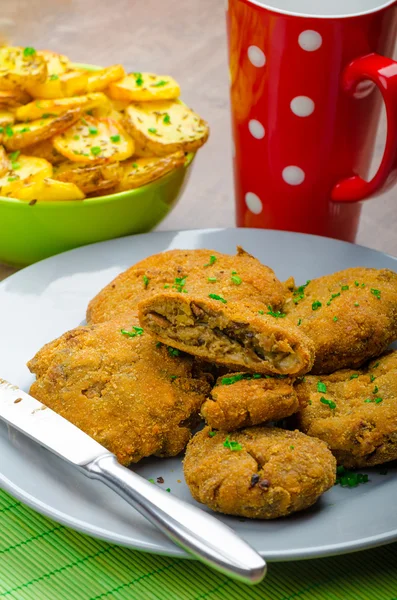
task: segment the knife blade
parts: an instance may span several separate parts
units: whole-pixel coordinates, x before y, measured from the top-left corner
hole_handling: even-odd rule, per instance
[[[174,542],[195,558],[200,560],[209,566],[235,579],[252,584],[258,583],[265,577],[267,569],[266,563],[262,557],[230,528],[214,517],[193,505],[187,503],[164,491],[118,463],[117,458],[105,448],[74,425],[28,394],[5,380],[0,378],[0,419],[75,466],[87,477],[99,480],[118,494]]]

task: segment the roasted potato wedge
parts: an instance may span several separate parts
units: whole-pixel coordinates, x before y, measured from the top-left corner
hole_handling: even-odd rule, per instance
[[[85,197],[84,193],[73,183],[67,183],[49,178],[47,178],[41,181],[34,182],[23,185],[15,191],[15,198],[32,203],[36,201],[45,202],[83,200]]]
[[[16,109],[15,114],[17,120],[22,121],[31,121],[36,119],[54,117],[64,113],[72,109],[80,108],[86,110],[90,110],[99,105],[109,105],[110,103],[106,96],[101,93],[91,93],[86,95],[70,97],[65,97],[54,99],[42,99],[33,101]]]
[[[30,156],[20,155],[16,152],[11,155],[11,164],[9,169],[0,179],[0,195],[11,197],[15,197],[16,192],[25,185],[43,180],[44,178],[51,177],[53,169],[51,164],[44,159]]]
[[[8,125],[12,125],[15,121],[15,117],[13,113],[9,111],[0,109],[0,127],[4,127]]]
[[[154,155],[162,156],[182,150],[186,152],[195,151],[205,143],[209,134],[208,124],[178,99],[177,101],[164,101],[145,103],[132,103],[125,111],[124,125],[139,147],[143,147]]]
[[[180,94],[180,88],[178,84],[172,77],[163,75],[158,75],[150,73],[133,73],[126,76],[120,81],[109,84],[108,95],[115,100],[123,100],[132,102],[170,100],[178,98]]]
[[[183,165],[185,161],[185,154],[182,152],[177,152],[167,156],[159,157],[131,159],[123,163],[123,176],[119,184],[114,191],[118,192],[130,189],[134,189],[147,184],[159,178]]]
[[[47,76],[49,79],[53,75],[59,75],[68,71],[72,69],[72,65],[68,57],[48,50],[41,50],[43,51],[38,51],[38,55],[44,59],[47,65]]]
[[[88,92],[96,92],[101,91],[108,87],[110,83],[116,82],[120,80],[126,76],[125,71],[122,65],[118,64],[96,71],[88,73]]]
[[[2,137],[2,142],[6,149],[11,151],[27,147],[52,137],[70,127],[81,115],[81,109],[75,109],[53,118],[45,118],[32,121],[28,123],[19,123],[13,126],[6,126]]]
[[[24,148],[26,155],[43,158],[49,162],[53,165],[57,165],[65,161],[65,157],[57,151],[53,144],[52,138],[48,139],[28,147]]]
[[[70,162],[64,162],[59,167],[54,170],[53,178],[60,181],[72,183],[78,186],[80,190],[86,194],[98,193],[116,186],[120,181],[123,175],[123,169],[118,162],[101,165],[89,165]]]
[[[7,155],[5,148],[2,146],[0,146],[0,177],[3,177],[11,168],[11,163]]]
[[[9,90],[0,90],[0,106],[3,108],[15,108],[27,103],[31,100],[31,98],[28,93],[20,89],[17,88]]]
[[[4,85],[10,84],[11,87],[18,86],[25,88],[29,85],[39,84],[45,81],[47,76],[47,65],[43,57],[39,55],[34,48],[26,47],[27,48],[5,46],[0,48],[0,79],[4,80]]]
[[[117,162],[128,158],[132,156],[134,151],[134,142],[118,121],[106,117],[98,119],[90,116],[82,118],[65,132],[54,137],[54,146],[58,151],[71,161],[89,164],[95,164]]]
[[[44,82],[31,85],[26,85],[25,87],[34,98],[51,99],[74,96],[80,94],[87,94],[88,77],[87,73],[82,71],[72,69],[60,74],[52,73]]]

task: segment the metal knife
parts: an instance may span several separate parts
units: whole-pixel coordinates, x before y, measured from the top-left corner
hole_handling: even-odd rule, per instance
[[[262,557],[230,528],[214,517],[164,491],[118,463],[116,457],[74,425],[17,387],[0,378],[0,418],[35,441],[75,466],[87,477],[99,480],[113,490],[146,518],[176,544],[205,564],[235,579],[252,584],[258,583],[265,577],[267,568],[266,563]]]

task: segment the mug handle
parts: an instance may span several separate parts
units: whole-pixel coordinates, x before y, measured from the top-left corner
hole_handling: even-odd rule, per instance
[[[366,181],[359,176],[355,175],[342,180],[334,186],[331,195],[332,200],[338,202],[352,202],[366,199],[382,190],[389,188],[394,184],[397,178],[397,61],[372,53],[351,62],[345,69],[342,80],[343,89],[352,95],[356,91],[356,87],[359,82],[365,80],[370,80],[375,83],[382,94],[386,110],[387,122],[387,134],[385,148],[381,163],[375,175],[370,181]]]

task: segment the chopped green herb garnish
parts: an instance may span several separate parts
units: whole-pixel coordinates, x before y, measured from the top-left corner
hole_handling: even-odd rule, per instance
[[[5,132],[8,137],[12,137],[14,134],[12,127],[8,124],[7,124],[5,128]]]
[[[349,379],[351,380],[359,377],[359,374],[352,374]]]
[[[149,478],[148,480],[149,482],[154,484],[155,482],[153,478]]]
[[[293,293],[293,302],[296,304],[304,298],[304,293],[305,289],[310,282],[310,280],[307,280],[306,284],[299,286]]]
[[[206,280],[211,283],[215,283],[217,280],[217,278],[215,277],[210,277]]]
[[[341,285],[341,290],[344,291],[349,290],[349,285],[343,285],[342,287]]]
[[[382,402],[383,400],[384,399],[380,397],[376,397],[378,398],[375,398],[375,403],[377,404]]]
[[[101,152],[101,148],[98,146],[95,146],[91,147],[91,154],[95,156],[99,155]]]
[[[144,331],[143,328],[134,326],[132,327],[132,331],[128,331],[124,329],[121,329],[121,333],[129,337],[134,337],[142,335]]]
[[[212,255],[210,257],[209,263],[205,264],[204,267],[207,267],[213,265],[216,261],[217,260],[216,256]]]
[[[169,492],[170,494],[171,490],[170,488],[166,488],[166,492]]]
[[[23,51],[23,52],[24,57],[34,56],[36,54],[36,50],[32,47],[25,47]]]
[[[294,446],[292,445],[290,445],[290,449],[293,450],[294,448]]]
[[[174,284],[172,287],[178,291],[176,292],[182,292],[184,291],[184,287],[186,283],[186,280],[187,276],[180,278],[175,278]]]
[[[381,299],[381,291],[373,288],[371,288],[371,292],[377,299]]]
[[[367,285],[364,283],[363,283],[361,284],[361,288],[363,288]]]
[[[139,169],[138,168],[138,164],[136,163],[134,163],[132,164],[133,168]]]
[[[242,282],[242,278],[235,274],[232,274],[231,279],[232,283],[236,285],[240,285]]]
[[[215,436],[217,432],[212,430],[213,431],[209,431],[208,435],[210,436],[208,437],[213,437]]]
[[[8,182],[12,182],[17,180],[18,179],[20,178],[17,176],[11,176],[9,177],[8,178]]]
[[[15,161],[19,158],[20,154],[20,149],[9,154],[9,157],[11,161]]]
[[[336,316],[334,316],[333,319],[334,322],[338,321],[338,317]]]
[[[334,298],[339,297],[341,295],[339,291],[338,293],[332,294],[331,293],[331,297],[330,299],[327,303],[327,306],[329,306]]]
[[[302,321],[301,317],[300,319],[299,317],[297,324],[299,327],[301,325]]]
[[[168,346],[167,349],[170,356],[175,357],[179,356],[180,354],[180,350],[177,349],[170,346]]]
[[[178,376],[176,375],[171,375],[170,378],[172,380],[174,380],[178,378]]]
[[[145,288],[147,288],[150,280],[145,274],[143,277],[143,280]]]
[[[264,315],[264,310],[260,310],[259,309],[258,314],[263,315]]]
[[[50,81],[58,80],[59,78],[60,77],[56,74],[51,74],[49,78]]]
[[[336,403],[331,400],[326,399],[325,397],[321,397],[320,400],[320,402],[324,404],[329,406],[330,409],[335,409],[336,407]]]
[[[75,140],[79,140],[80,138],[80,136],[76,134],[76,135],[73,136],[74,141]]]
[[[282,313],[281,311],[273,311],[271,306],[268,306],[269,311],[265,314],[275,317],[273,318],[282,318],[286,317],[286,313]]]
[[[359,287],[358,286],[360,285],[358,281],[356,281],[354,282],[355,286]]]
[[[322,305],[323,304],[319,301],[314,301],[312,304],[312,310],[314,311],[319,309]]]
[[[164,289],[166,289],[170,288],[170,285],[169,284],[165,284],[164,287]]]
[[[4,127],[0,127],[0,133],[3,133],[4,131]]]
[[[325,384],[323,382],[319,381],[317,384],[317,391],[322,393],[326,393],[327,392],[327,388]]]
[[[21,129],[20,131],[21,135],[23,133],[30,132],[30,128],[29,127],[25,127]]]
[[[156,345],[157,348],[163,347],[161,346],[163,345],[162,342],[157,342]]]
[[[238,451],[242,450],[242,445],[235,441],[230,440],[229,437],[230,436],[227,436],[223,444],[224,447],[229,449],[232,451]]]
[[[12,162],[11,165],[12,170],[14,171],[20,169],[21,167],[20,163],[16,162]]]
[[[41,115],[41,118],[46,119],[52,117],[57,117],[58,115],[54,113],[45,113]]]
[[[382,402],[383,400],[383,398],[379,397],[377,397],[373,399],[367,398],[369,399],[364,400],[365,403],[374,403],[378,404]]]
[[[142,74],[140,73],[134,73],[135,81],[137,86],[141,86],[143,85],[143,81]]]
[[[225,304],[227,303],[227,300],[220,296],[216,294],[209,294],[208,297],[212,299],[217,300]]]
[[[152,134],[156,134],[157,133],[157,129],[155,128],[148,128],[148,132]]]
[[[156,82],[158,83],[152,84],[152,87],[161,87],[166,85],[170,82],[165,80],[159,80],[161,81]]]
[[[336,485],[340,484],[343,487],[355,487],[360,484],[369,482],[368,475],[346,470],[342,465],[337,468],[337,476],[335,484]]]
[[[355,307],[359,307],[359,303],[357,302],[355,302],[354,305]]]
[[[166,113],[163,118],[163,123],[166,124],[171,124],[170,114]]]
[[[374,369],[378,367],[380,363],[378,361],[376,364],[371,367],[371,369]]]
[[[113,143],[117,143],[121,141],[120,140],[121,138],[119,134],[111,136],[110,137],[110,138]]]
[[[239,374],[233,375],[229,377],[223,377],[221,380],[221,384],[224,385],[231,385],[237,382],[243,380],[247,380],[263,378],[261,374],[252,374],[254,375],[247,373],[241,373]]]
[[[372,393],[374,394],[378,393],[379,389],[378,386],[375,385],[373,390]]]
[[[376,378],[372,373],[370,376],[370,382],[372,383]]]
[[[89,127],[89,134],[92,135],[97,135],[98,133],[98,129],[95,127]]]
[[[89,125],[85,118],[81,118],[81,122],[84,123],[82,124],[88,127]]]

